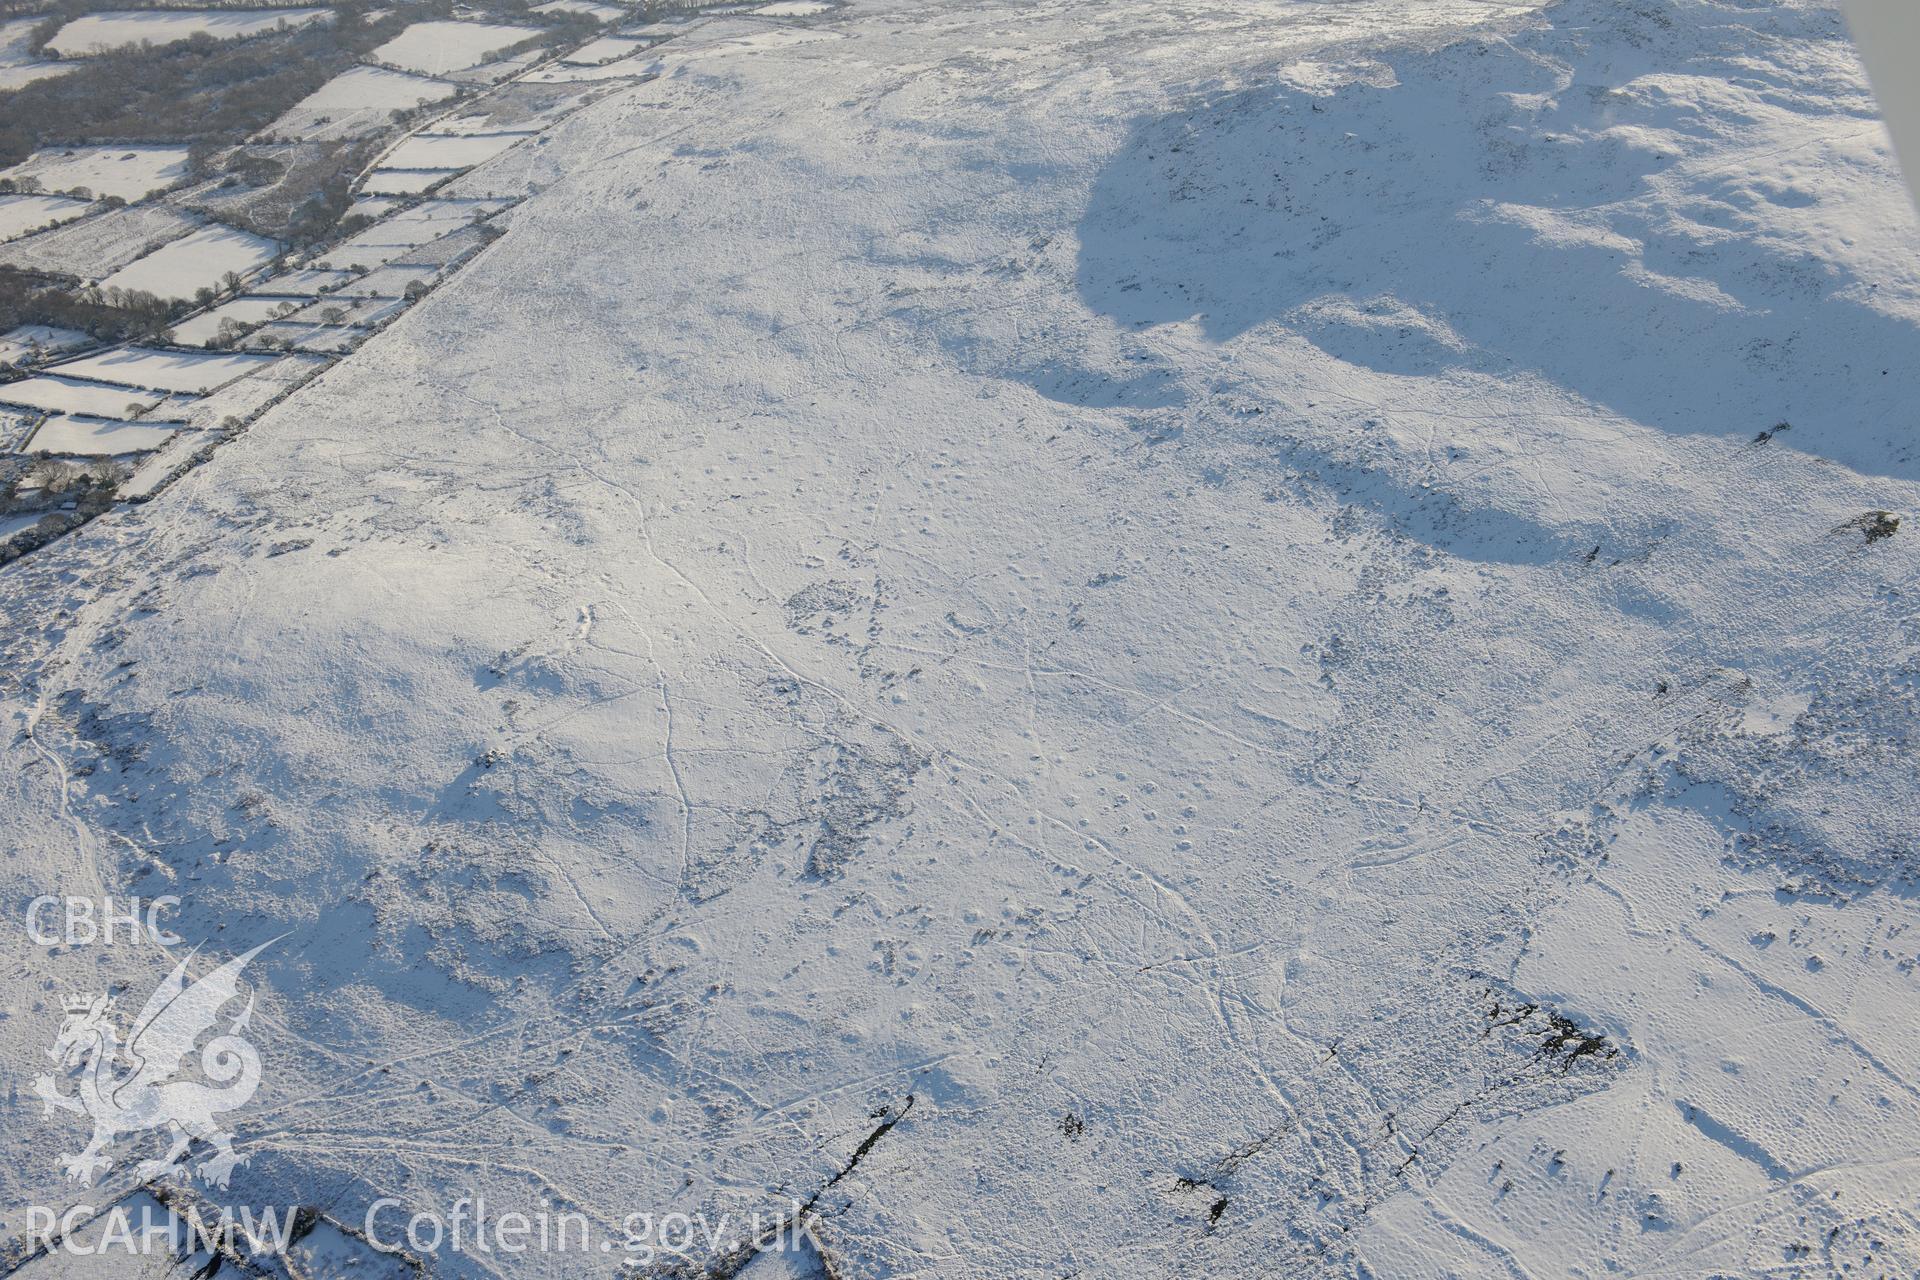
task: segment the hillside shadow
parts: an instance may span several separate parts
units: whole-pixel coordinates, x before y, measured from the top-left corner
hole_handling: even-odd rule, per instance
[[[1795,429],[1781,444],[1833,459],[1863,473],[1914,477],[1909,409],[1920,393],[1920,327],[1842,295],[1869,286],[1777,230],[1808,204],[1885,187],[1887,175],[1865,160],[1844,161],[1816,191],[1774,172],[1736,170],[1769,110],[1834,117],[1838,103],[1871,110],[1851,80],[1818,81],[1806,67],[1773,73],[1765,60],[1782,34],[1832,38],[1825,14],[1748,10],[1697,0],[1630,6],[1607,0],[1570,0],[1512,42],[1471,40],[1393,58],[1392,72],[1323,96],[1276,82],[1140,122],[1097,179],[1078,229],[1077,291],[1090,309],[1130,328],[1195,320],[1216,341],[1276,321],[1346,362],[1397,375],[1460,369],[1534,375],[1642,424],[1745,441],[1785,420]],[[1671,88],[1675,72],[1736,82],[1749,114],[1721,114]],[[1728,157],[1711,175],[1684,163],[1688,154]],[[1847,129],[1870,127],[1858,113],[1840,115]]]

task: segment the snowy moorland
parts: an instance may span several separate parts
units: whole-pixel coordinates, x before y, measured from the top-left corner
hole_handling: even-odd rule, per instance
[[[818,1244],[791,1256],[702,1242],[686,1258],[438,1250],[443,1276],[1912,1276],[1920,1271],[1920,1109],[1916,537],[1920,232],[1838,11],[1824,0],[1252,0],[1176,5],[861,0],[807,17],[711,17],[658,50],[659,68],[497,160],[535,192],[467,268],[146,504],[114,511],[0,572],[6,913],[43,894],[181,899],[165,922],[211,965],[272,940],[248,969],[263,1083],[232,1129],[246,1163],[214,1202],[315,1205],[351,1229],[376,1205],[581,1213],[605,1243],[635,1214],[804,1215]],[[34,1096],[67,996],[113,989],[135,1009],[183,953],[146,946],[38,945],[10,922],[0,956],[0,1235],[24,1231],[27,1205],[105,1204],[165,1143],[125,1133],[99,1186],[62,1176],[87,1127]]]

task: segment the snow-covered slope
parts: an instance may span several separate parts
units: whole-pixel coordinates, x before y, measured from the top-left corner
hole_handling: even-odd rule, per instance
[[[1920,238],[1837,11],[1822,3],[1573,0],[1536,12],[1482,3],[1070,4],[859,4],[799,25],[719,19],[661,51],[662,76],[586,110],[522,160],[539,191],[475,265],[147,507],[111,516],[3,573],[9,915],[40,892],[180,894],[174,929],[224,955],[285,933],[256,963],[265,1084],[237,1132],[252,1156],[231,1197],[321,1203],[349,1223],[381,1196],[440,1211],[477,1190],[499,1211],[576,1207],[611,1237],[630,1213],[776,1214],[811,1199],[823,1255],[746,1261],[748,1280],[809,1267],[845,1276],[1913,1274],[1920,1265],[1920,1037],[1915,1020],[1915,607],[1913,404],[1920,400]],[[31,1098],[64,991],[157,982],[169,960],[152,948],[40,950],[8,931],[4,1205],[73,1202],[51,1155],[84,1135]],[[621,1255],[444,1253],[445,1274],[610,1274]]]

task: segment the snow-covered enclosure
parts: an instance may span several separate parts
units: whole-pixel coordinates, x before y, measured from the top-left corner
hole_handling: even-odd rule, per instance
[[[300,305],[298,301],[285,297],[244,296],[230,300],[173,326],[174,342],[184,346],[206,346],[221,338],[223,330],[230,335],[236,327],[249,327],[273,318],[283,310],[295,310]]]
[[[391,124],[391,113],[445,100],[458,93],[458,87],[447,82],[381,67],[359,66],[339,74],[277,119],[270,129],[271,134],[313,140],[353,136],[382,129]]]
[[[155,349],[130,346],[62,363],[52,370],[56,374],[159,390],[200,394],[209,392],[260,367],[265,362],[262,357],[228,353],[218,354]]]
[[[159,145],[47,148],[0,172],[0,178],[35,182],[45,192],[61,192],[84,187],[95,197],[114,196],[134,201],[153,191],[171,187],[186,177],[187,148]]]
[[[201,288],[217,288],[231,275],[246,276],[274,259],[281,248],[276,242],[235,228],[214,224],[200,228],[119,269],[101,282],[103,286],[145,291],[166,298],[187,298]]]
[[[107,457],[150,451],[163,445],[179,430],[176,425],[166,422],[149,423],[73,417],[56,414],[49,417],[34,433],[27,446],[30,451],[77,457]]]
[[[495,54],[538,34],[537,28],[476,22],[429,21],[411,24],[398,36],[374,50],[374,57],[405,70],[430,75],[441,75],[477,66]]]
[[[459,169],[485,162],[524,140],[525,134],[517,131],[480,134],[443,135],[421,133],[411,137],[382,158],[382,167],[398,169]]]
[[[9,240],[70,221],[83,215],[92,207],[87,201],[46,195],[0,195],[0,241]]]
[[[132,417],[151,408],[165,396],[154,391],[55,376],[36,376],[0,384],[0,404],[101,417]]]

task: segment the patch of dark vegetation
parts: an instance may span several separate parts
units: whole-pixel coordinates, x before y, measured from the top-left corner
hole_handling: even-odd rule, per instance
[[[352,181],[383,144],[380,137],[289,146],[247,146],[228,155],[223,163],[224,181],[204,193],[197,193],[188,203],[188,207],[252,233],[295,246],[313,245],[359,229],[343,220],[353,200]]]
[[[80,330],[104,342],[159,337],[188,306],[184,302],[167,300],[139,290],[82,288],[8,267],[0,267],[0,331],[28,323]],[[21,372],[0,364],[0,379]]]
[[[1563,1015],[1530,1002],[1504,1003],[1491,988],[1484,993],[1491,1001],[1484,1038],[1500,1028],[1511,1027],[1538,1041],[1535,1057],[1546,1064],[1558,1066],[1563,1073],[1570,1071],[1581,1059],[1592,1057],[1602,1060],[1615,1058],[1619,1050],[1602,1034],[1590,1031]]]
[[[152,716],[146,712],[117,710],[107,703],[86,698],[79,690],[66,690],[52,700],[72,737],[71,742],[74,755],[73,772],[76,777],[92,776],[102,761],[111,761],[123,772],[141,761],[154,740]],[[116,629],[103,633],[95,642],[96,651],[109,652],[119,649],[125,633]],[[237,803],[235,809],[246,813],[247,806]],[[256,795],[253,800],[263,803],[265,799]]]
[[[11,516],[41,514],[38,521],[0,540],[0,565],[11,563],[107,510],[128,473],[122,466],[106,460],[81,464],[43,456],[9,459],[0,474],[0,515]]]
[[[1545,835],[1542,842],[1542,861],[1571,875],[1608,859],[1606,841],[1591,822],[1581,818],[1567,818]],[[1663,681],[1656,691],[1656,698],[1667,691]]]
[[[1202,1193],[1206,1196],[1205,1229],[1210,1232],[1217,1226],[1231,1205],[1227,1186],[1236,1170],[1264,1151],[1283,1135],[1285,1127],[1277,1127],[1247,1141],[1220,1158],[1205,1174],[1183,1175],[1175,1180],[1174,1191],[1183,1195]]]
[[[1860,531],[1867,545],[1893,536],[1900,526],[1901,518],[1887,510],[1871,510],[1836,527],[1831,531],[1836,534],[1852,531]]]
[[[1551,1027],[1542,1040],[1540,1054],[1546,1061],[1558,1064],[1563,1072],[1571,1070],[1576,1061],[1585,1056],[1597,1054],[1603,1057],[1614,1057],[1618,1049],[1609,1043],[1604,1035],[1588,1031],[1564,1016],[1548,1012],[1547,1017]]]

